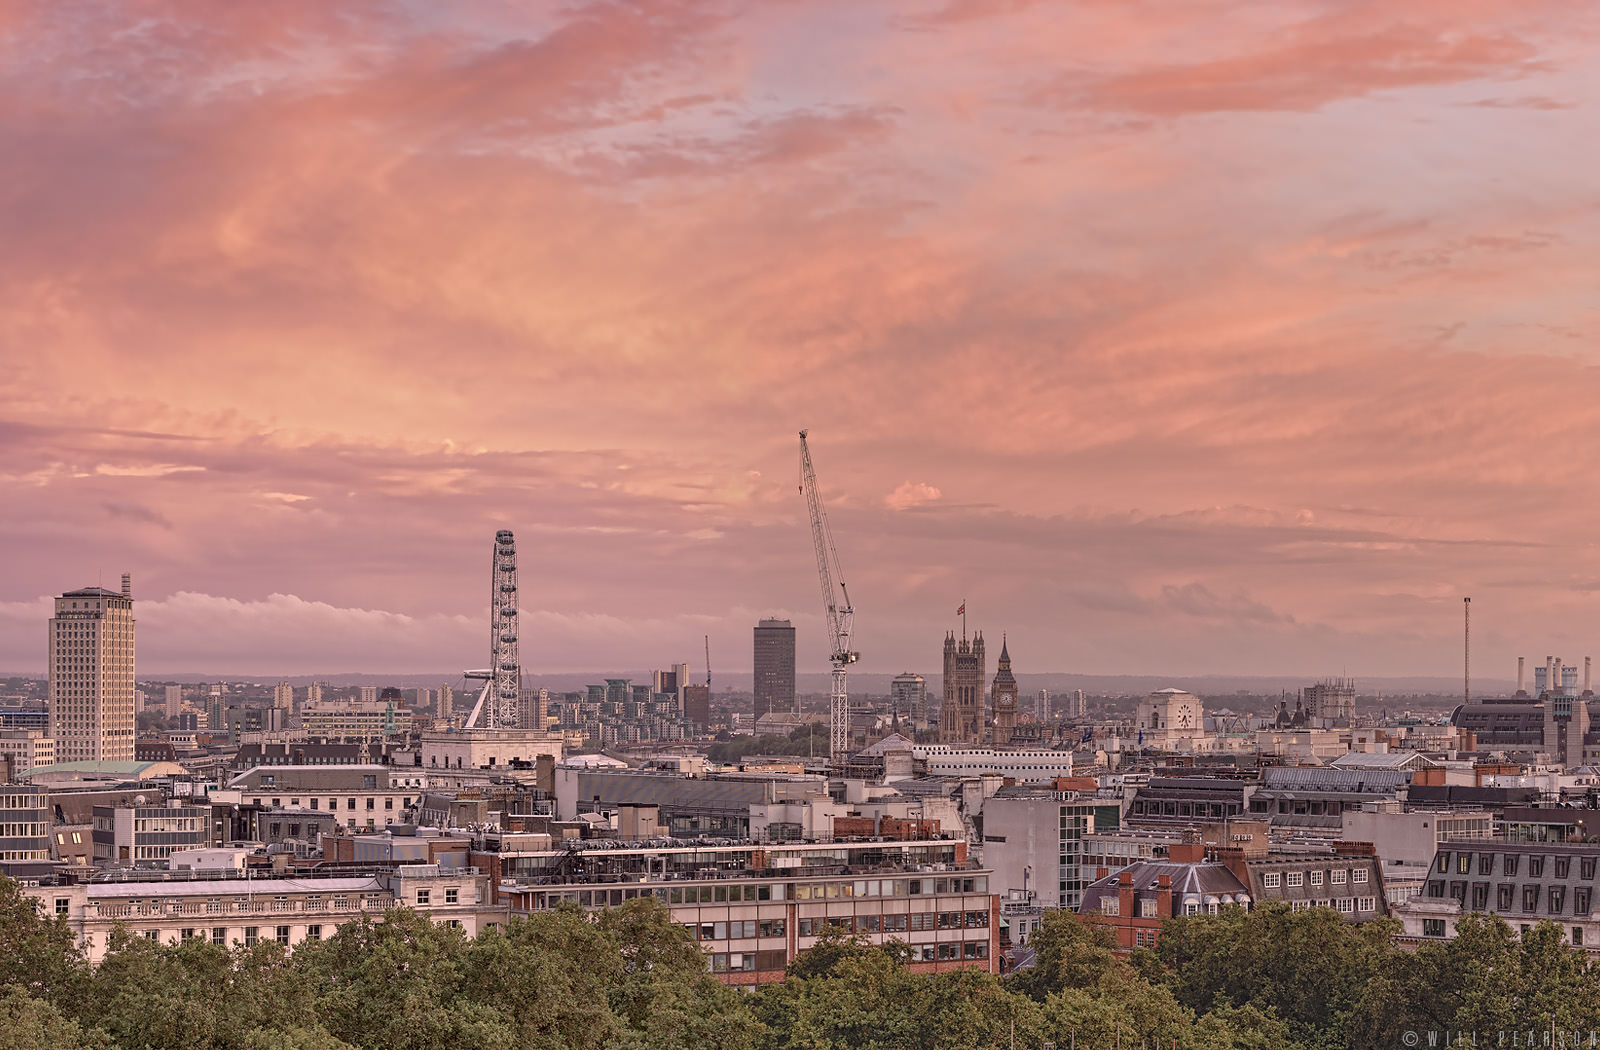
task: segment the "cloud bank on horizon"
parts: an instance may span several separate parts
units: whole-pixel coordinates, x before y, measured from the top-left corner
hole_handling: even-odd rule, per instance
[[[982,0],[501,4],[0,1],[0,667],[43,668],[48,594],[134,572],[142,668],[274,674],[324,670],[427,671],[482,662],[489,543],[497,527],[518,531],[532,671],[659,665],[695,657],[707,633],[718,665],[748,669],[754,619],[788,614],[799,626],[803,669],[825,666],[822,625],[796,473],[796,430],[808,427],[856,607],[864,670],[935,670],[940,640],[964,597],[972,626],[1007,634],[1020,671],[1449,674],[1460,665],[1460,597],[1474,596],[1474,666],[1505,678],[1517,653],[1582,655],[1596,625],[1592,479],[1599,474],[1600,197],[1596,192],[1600,11],[1550,0],[1256,3]]]

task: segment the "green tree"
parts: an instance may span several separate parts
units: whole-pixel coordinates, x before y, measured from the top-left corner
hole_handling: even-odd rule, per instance
[[[786,968],[786,974],[791,977],[815,977],[830,975],[845,961],[875,954],[886,954],[894,965],[903,965],[909,961],[910,950],[904,943],[892,938],[879,946],[864,935],[845,932],[841,927],[828,926],[811,946],[796,955]]]
[[[641,898],[602,912],[597,919],[598,930],[610,940],[621,967],[610,992],[610,1003],[618,1019],[634,1033],[631,1044],[658,1050],[741,1050],[752,1045],[759,1029],[745,996],[707,973],[706,956],[684,928],[673,922],[666,906],[653,898]]]
[[[42,916],[37,900],[23,894],[14,880],[0,874],[0,985],[18,984],[37,999],[66,1000],[73,998],[86,980],[89,970],[66,918]]]
[[[597,1050],[625,1037],[625,1030],[612,1013],[607,992],[613,975],[603,942],[583,916],[574,909],[513,919],[509,926],[482,934],[464,952],[455,994],[466,1001],[496,1005],[513,1019],[522,1045],[573,1050]]]
[[[1388,919],[1353,924],[1331,909],[1317,908],[1296,912],[1284,904],[1269,901],[1248,912],[1231,906],[1218,915],[1171,919],[1164,923],[1155,953],[1166,966],[1162,979],[1181,1003],[1201,1013],[1218,1004],[1271,1008],[1288,1026],[1295,1039],[1310,1046],[1344,1046],[1346,1024],[1363,999],[1368,983],[1383,970],[1386,959],[1396,951],[1391,941],[1396,925]]]
[[[1027,997],[1010,992],[994,975],[970,970],[933,974],[915,974],[888,952],[846,944],[847,951],[831,954],[829,967],[803,967],[807,974],[761,988],[754,1009],[764,1028],[759,1045],[770,1050],[961,1050],[1008,1047],[1014,1030],[1018,1046],[1038,1046],[1045,1031],[1040,1007]]]
[[[1066,911],[1048,912],[1028,941],[1035,954],[1035,964],[1013,975],[1009,980],[1016,989],[1040,1001],[1064,989],[1095,986],[1108,974],[1132,973],[1130,965],[1119,952],[1114,935],[1104,926]]]
[[[442,926],[407,908],[394,908],[378,924],[365,917],[345,925],[327,942],[302,946],[295,962],[314,968],[322,987],[316,1003],[319,1018],[330,1035],[356,1046],[400,1050],[418,1050],[456,1044],[479,1046],[491,1050],[516,1046],[515,1029],[497,1008],[456,996],[466,942],[458,930]]]
[[[75,1022],[63,1016],[52,1004],[32,997],[20,985],[10,984],[0,991],[0,1046],[10,1050],[110,1050],[111,1045],[99,1031],[86,1031]]]

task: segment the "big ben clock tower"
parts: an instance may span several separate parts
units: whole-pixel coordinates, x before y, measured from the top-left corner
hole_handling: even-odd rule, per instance
[[[1003,634],[1002,651],[998,659],[997,670],[991,689],[994,712],[994,721],[992,729],[992,743],[997,746],[1009,746],[1014,731],[1018,702],[1018,686],[1012,671],[1007,645]]]

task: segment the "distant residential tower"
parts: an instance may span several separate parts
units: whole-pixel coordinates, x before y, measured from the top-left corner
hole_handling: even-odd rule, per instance
[[[903,717],[913,725],[924,725],[926,721],[926,682],[923,676],[908,671],[896,676],[891,682],[891,696],[893,712],[897,716]]]

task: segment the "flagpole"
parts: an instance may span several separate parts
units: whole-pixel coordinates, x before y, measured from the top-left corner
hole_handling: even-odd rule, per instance
[[[966,603],[964,597],[961,606],[962,619],[963,623],[963,642],[965,643],[967,637],[966,614]]]

